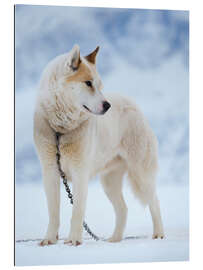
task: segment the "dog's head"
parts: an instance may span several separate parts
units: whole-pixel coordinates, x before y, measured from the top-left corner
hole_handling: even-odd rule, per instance
[[[75,45],[68,55],[67,61],[65,63],[65,70],[69,70],[63,81],[63,89],[65,89],[64,97],[70,100],[78,109],[88,113],[98,114],[102,115],[111,107],[110,103],[106,100],[101,92],[102,88],[103,88],[101,80],[96,70],[96,56],[99,50],[98,46],[93,52],[88,55],[84,57],[80,57],[80,50],[78,45]]]

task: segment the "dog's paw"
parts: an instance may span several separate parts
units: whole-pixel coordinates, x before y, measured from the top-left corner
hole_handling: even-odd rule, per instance
[[[107,241],[113,243],[120,242],[122,239],[122,237],[118,236],[113,236],[109,238],[108,237]]]
[[[69,237],[68,238],[64,240],[64,244],[72,245],[73,246],[77,246],[82,244],[82,234],[75,232],[74,233],[70,233]]]
[[[69,234],[68,238],[64,240],[64,244],[72,245],[73,246],[77,246],[82,244],[82,230],[74,230],[76,231],[71,231]]]
[[[39,246],[43,246],[56,244],[57,240],[58,239],[46,239],[42,240],[39,244]]]
[[[152,239],[159,239],[157,238],[163,239],[164,238],[164,234],[162,233],[154,233],[152,237]]]
[[[56,244],[56,243],[58,239],[58,233],[55,238],[46,239],[46,238],[42,240],[39,244],[39,246],[43,246]]]
[[[73,237],[69,237],[68,239],[64,240],[64,244],[70,245],[77,246],[82,244],[82,239],[78,237],[79,238]]]

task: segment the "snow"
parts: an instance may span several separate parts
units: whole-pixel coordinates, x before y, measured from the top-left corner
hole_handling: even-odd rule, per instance
[[[161,208],[165,230],[165,239],[152,240],[152,223],[150,214],[148,208],[143,208],[134,197],[126,181],[124,184],[124,195],[128,208],[128,220],[124,235],[124,239],[118,243],[111,243],[104,241],[93,241],[85,231],[83,244],[77,247],[69,246],[63,244],[63,240],[59,240],[56,245],[42,247],[38,246],[38,242],[16,243],[16,266],[33,265],[89,264],[99,263],[149,262],[162,261],[183,261],[189,259],[189,205],[188,186],[181,185],[171,186],[164,185],[158,187],[158,194],[161,204]],[[16,234],[16,240],[42,238],[45,234],[48,221],[48,215],[45,196],[42,184],[24,184],[16,186],[16,222],[15,226]],[[114,226],[114,213],[111,205],[104,193],[98,180],[90,183],[89,188],[86,216],[86,221],[94,233],[101,237],[106,239],[111,236]],[[68,234],[70,225],[71,209],[67,196],[61,185],[61,223],[59,235],[59,239],[64,239]]]

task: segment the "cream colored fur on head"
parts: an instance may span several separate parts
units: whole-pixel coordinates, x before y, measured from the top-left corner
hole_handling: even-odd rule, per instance
[[[52,128],[56,131],[65,132],[74,129],[88,117],[83,105],[88,106],[95,114],[100,113],[101,103],[105,100],[101,92],[102,84],[98,74],[97,74],[95,66],[84,58],[80,58],[80,53],[78,45],[75,45],[70,53],[59,56],[49,63],[43,74],[40,86],[40,92],[38,102],[40,102],[43,110]],[[85,85],[84,81],[91,81],[95,89],[90,89]]]
[[[42,168],[43,180],[47,199],[49,214],[49,222],[46,235],[41,245],[54,244],[58,239],[60,199],[60,178],[56,162],[56,150],[55,131],[63,134],[60,141],[61,163],[63,170],[72,184],[74,200],[70,232],[65,243],[76,245],[82,243],[82,226],[85,213],[85,208],[87,196],[88,181],[99,172],[104,190],[114,207],[116,218],[116,224],[114,232],[109,241],[116,242],[122,239],[127,217],[127,207],[123,198],[122,189],[123,176],[126,172],[135,196],[145,205],[149,205],[153,223],[153,239],[164,236],[159,204],[156,193],[156,176],[158,167],[157,160],[157,140],[148,123],[136,104],[126,98],[115,95],[109,95],[105,98],[102,93],[102,82],[96,70],[96,56],[99,48],[85,57],[81,57],[79,47],[75,45],[69,53],[59,56],[50,62],[45,69],[41,79],[34,120],[34,139]]]

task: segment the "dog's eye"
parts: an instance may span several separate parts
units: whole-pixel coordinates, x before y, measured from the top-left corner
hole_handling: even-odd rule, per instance
[[[85,81],[85,82],[88,87],[92,87],[92,82],[90,81]]]

